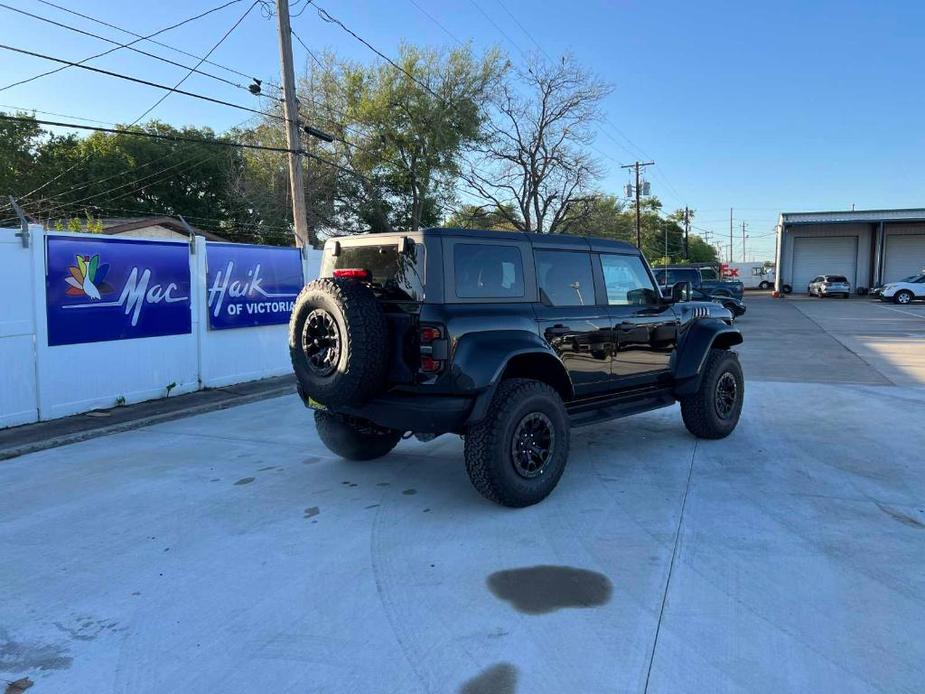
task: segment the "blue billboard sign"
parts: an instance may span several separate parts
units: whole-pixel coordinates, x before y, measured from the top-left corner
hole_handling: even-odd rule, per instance
[[[255,245],[220,243],[207,243],[207,274],[209,327],[213,329],[229,329],[288,323],[294,302],[303,285],[302,259],[299,249]]]
[[[47,237],[46,254],[46,309],[49,345],[54,346],[191,333],[191,289],[188,248],[186,244],[153,241],[52,235]]]

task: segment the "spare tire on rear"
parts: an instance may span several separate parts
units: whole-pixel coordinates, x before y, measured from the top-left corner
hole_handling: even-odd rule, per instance
[[[302,290],[295,302],[289,325],[289,344],[291,360],[302,394],[325,406],[361,405],[383,387],[387,368],[387,323],[381,307],[370,288],[354,280],[324,278],[313,281]]]

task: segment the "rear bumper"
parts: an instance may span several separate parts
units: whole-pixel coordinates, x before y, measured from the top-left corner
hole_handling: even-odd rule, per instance
[[[380,426],[405,432],[409,431],[438,434],[463,431],[475,403],[475,397],[392,393],[387,393],[357,407],[343,406],[336,408],[335,412],[366,419]]]

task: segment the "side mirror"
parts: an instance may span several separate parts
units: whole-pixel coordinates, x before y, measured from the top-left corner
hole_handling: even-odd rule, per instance
[[[677,303],[686,302],[691,300],[692,286],[690,282],[686,281],[674,283],[671,289],[671,303]]]

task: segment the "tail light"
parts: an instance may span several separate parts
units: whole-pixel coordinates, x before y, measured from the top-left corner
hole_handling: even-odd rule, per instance
[[[343,278],[358,279],[362,281],[367,281],[372,277],[368,270],[360,268],[343,268],[333,270],[333,277],[338,278]]]
[[[424,374],[435,374],[443,370],[447,354],[447,343],[444,337],[444,331],[438,326],[426,325],[419,328],[420,353],[420,372]]]

